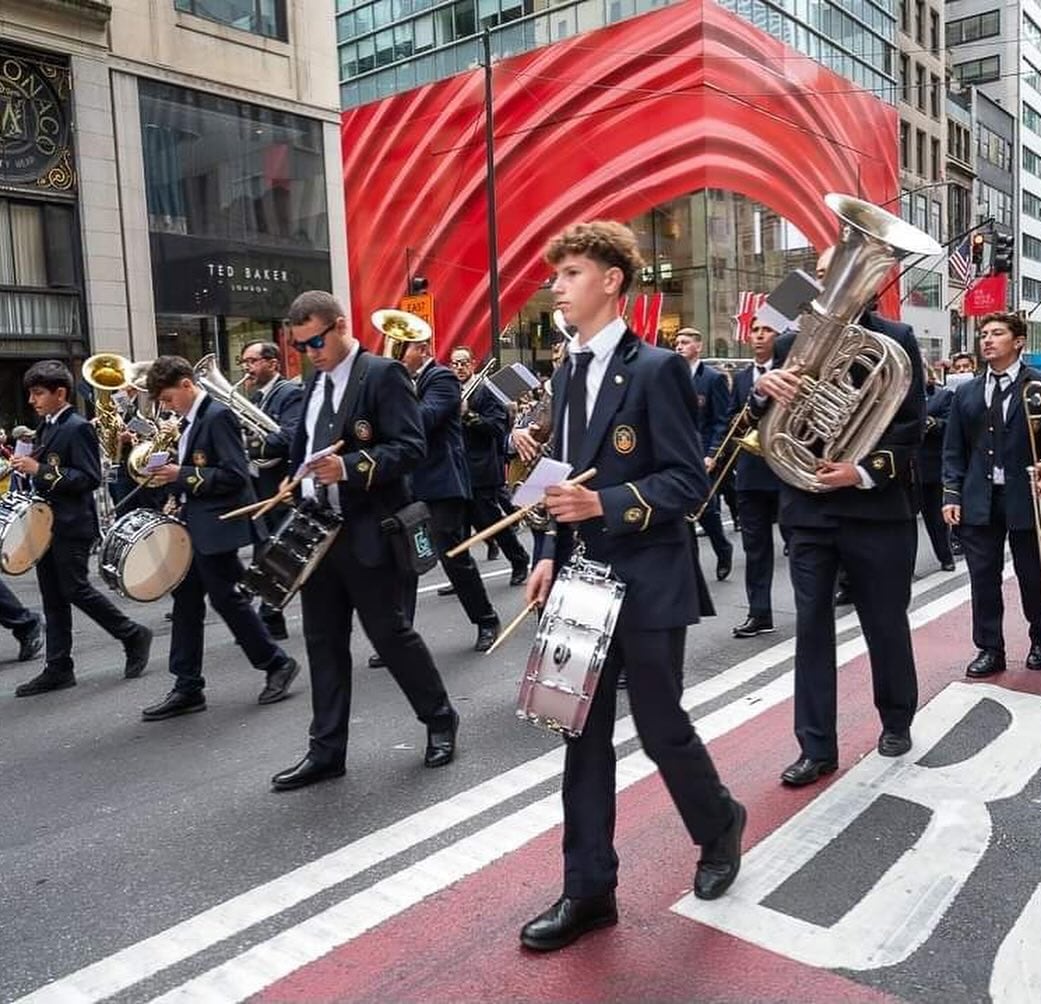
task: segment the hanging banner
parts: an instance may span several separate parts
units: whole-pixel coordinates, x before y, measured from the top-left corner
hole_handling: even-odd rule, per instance
[[[992,312],[1006,310],[1008,286],[1008,276],[1005,272],[997,275],[986,276],[976,280],[964,293],[964,301],[963,312],[965,316],[980,316]]]

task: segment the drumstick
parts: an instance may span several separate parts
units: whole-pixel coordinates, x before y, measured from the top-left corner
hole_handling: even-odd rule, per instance
[[[487,650],[486,655],[491,655],[512,633],[522,622],[532,610],[538,608],[538,600],[533,600],[526,606],[522,610],[500,633],[493,645]]]
[[[490,537],[494,536],[504,529],[520,521],[543,501],[529,504],[504,517],[446,552],[446,557],[451,558],[455,557]],[[577,476],[562,482],[560,486],[579,485],[593,478],[597,473],[597,468],[591,468]]]

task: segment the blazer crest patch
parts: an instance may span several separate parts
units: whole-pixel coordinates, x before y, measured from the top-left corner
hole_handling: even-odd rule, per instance
[[[47,464],[56,468],[60,467],[61,461],[60,457],[57,453],[53,453],[48,454],[46,460]]]
[[[197,467],[207,467],[207,457],[204,451],[197,450],[192,453],[192,466]]]
[[[370,442],[373,436],[373,430],[371,425],[367,420],[359,419],[354,424],[353,430],[355,438],[361,442]]]
[[[630,524],[634,524],[642,522],[644,518],[644,511],[638,507],[634,506],[626,509],[623,514],[623,521]]]
[[[635,449],[637,440],[635,431],[630,425],[619,425],[614,429],[613,436],[613,445],[616,452],[621,455],[626,455],[630,453]]]

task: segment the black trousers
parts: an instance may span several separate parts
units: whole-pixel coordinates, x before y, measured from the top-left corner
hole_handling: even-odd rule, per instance
[[[732,820],[732,806],[709,755],[681,704],[685,626],[664,630],[631,630],[615,632],[582,737],[567,740],[563,786],[564,822],[564,895],[575,897],[596,896],[616,887],[618,862],[613,843],[615,820],[615,753],[612,742],[616,709],[616,682],[619,669],[626,667],[630,705],[638,734],[648,757],[655,763],[694,843],[704,844],[718,837]]]
[[[319,763],[342,765],[346,755],[351,698],[352,662],[350,647],[353,614],[356,609],[361,625],[411,705],[418,719],[429,726],[443,723],[451,713],[451,706],[444,686],[427,646],[405,617],[401,605],[402,585],[396,568],[389,564],[373,568],[360,565],[351,552],[346,531],[341,533],[301,591],[304,633],[310,670],[313,713],[310,735],[310,753]]]
[[[173,604],[169,670],[175,677],[175,690],[186,693],[199,693],[206,687],[202,669],[204,653],[204,626],[207,595],[216,612],[223,619],[252,666],[266,672],[286,658],[285,653],[273,641],[246,594],[237,587],[244,571],[236,550],[209,555],[194,553],[187,576],[173,592]]]
[[[473,624],[490,623],[498,618],[488,598],[484,583],[469,551],[452,558],[446,557],[446,552],[466,538],[465,525],[467,500],[460,498],[426,501],[431,515],[431,534],[443,569],[454,588],[461,605]],[[402,584],[404,613],[410,624],[414,623],[418,579],[412,576],[408,581]]]
[[[1029,636],[1032,644],[1041,644],[1041,563],[1035,530],[1007,530],[1004,491],[996,486],[992,492],[991,523],[986,526],[959,525],[960,538],[970,577],[973,641],[978,649],[1004,652],[1003,623],[1004,607],[1002,584],[1005,540],[1008,536],[1024,614],[1029,625]]]
[[[727,540],[722,524],[719,495],[717,494],[710,500],[698,522],[704,530],[718,561],[732,551],[732,546]]]
[[[500,501],[499,488],[476,489],[473,498],[467,501],[465,513],[466,524],[477,531],[483,530],[511,512],[512,508],[504,511]],[[512,525],[501,531],[492,538],[499,546],[507,559],[514,568],[527,568],[530,562],[530,556],[521,543]]]
[[[119,610],[109,599],[90,584],[88,577],[88,563],[92,540],[71,540],[55,535],[47,552],[35,567],[46,620],[46,669],[60,673],[72,672],[74,664],[72,657],[72,606],[85,613],[109,634],[124,642],[136,632],[138,625]]]
[[[846,571],[870,659],[874,699],[884,731],[904,731],[910,727],[917,705],[917,683],[908,617],[914,560],[913,541],[917,525],[911,520],[894,522],[847,520],[838,527],[825,529],[791,528],[789,539],[789,564],[796,605],[795,698],[795,732],[804,755],[813,759],[837,758],[837,680],[834,596],[840,563]]]
[[[936,558],[942,564],[953,562],[950,538],[950,529],[944,521],[942,515],[942,502],[943,488],[941,483],[924,483],[920,485],[921,495],[921,503],[920,512]]]
[[[750,617],[772,618],[772,582],[774,567],[774,544],[773,525],[777,522],[779,493],[775,491],[745,490],[737,492],[737,503],[740,522],[742,543],[745,554],[745,585]]]
[[[0,626],[12,631],[16,638],[21,641],[31,633],[37,621],[37,616],[24,607],[7,585],[0,579]]]

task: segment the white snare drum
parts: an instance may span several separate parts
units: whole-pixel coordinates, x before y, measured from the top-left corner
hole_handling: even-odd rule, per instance
[[[190,538],[185,524],[173,517],[153,510],[143,508],[130,511],[115,521],[103,540],[99,552],[99,573],[105,584],[122,595],[141,602],[149,602],[161,598],[179,585],[189,570],[192,558]]]
[[[5,574],[20,575],[32,568],[48,550],[52,538],[53,512],[49,504],[41,499],[23,493],[9,492],[0,499],[0,567]]]
[[[571,737],[579,737],[585,724],[625,594],[625,585],[612,577],[610,567],[578,557],[562,568],[548,597],[518,696],[517,717]]]

